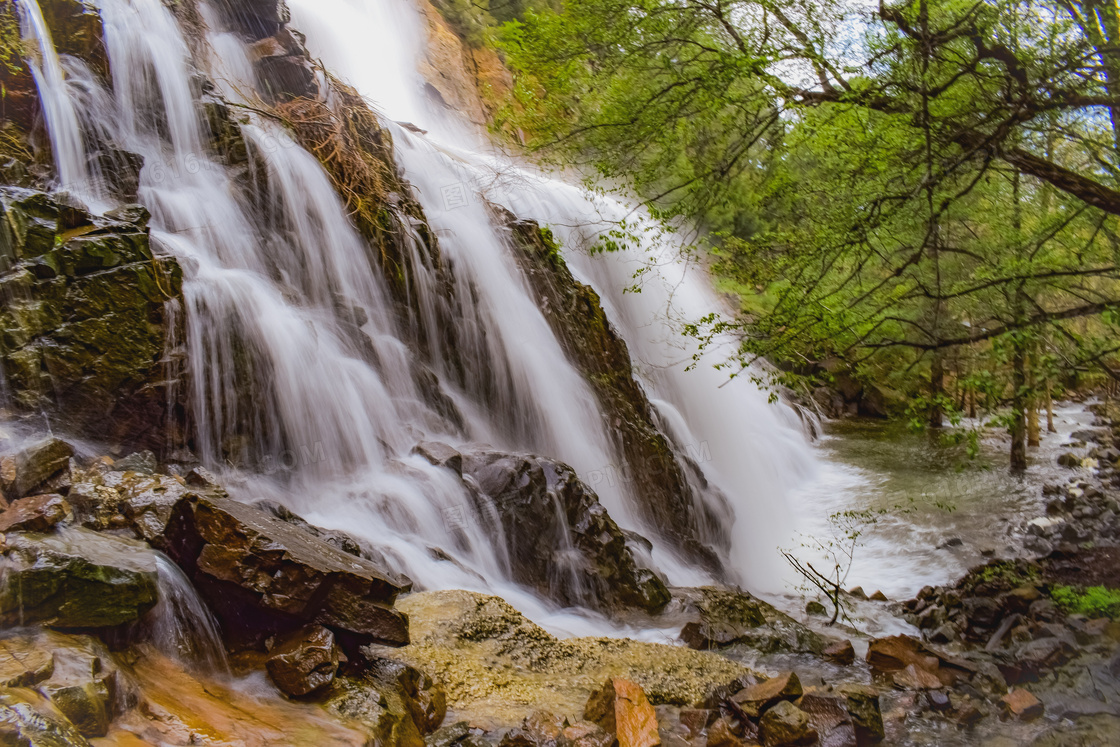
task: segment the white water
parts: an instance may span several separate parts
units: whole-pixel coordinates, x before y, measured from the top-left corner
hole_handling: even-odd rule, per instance
[[[630,344],[643,379],[675,441],[690,448],[708,480],[722,490],[696,490],[732,528],[729,575],[756,586],[768,576],[768,557],[784,522],[781,509],[788,488],[811,472],[812,460],[795,415],[742,378],[730,383],[705,360],[693,374],[683,370],[693,351],[674,323],[707,314],[717,303],[702,273],[677,263],[672,243],[657,246],[659,268],[640,295],[620,293],[644,258],[640,252],[592,260],[577,251],[628,208],[484,155],[471,135],[426,106],[415,64],[421,45],[415,9],[405,3],[291,2],[296,27],[308,33],[313,50],[397,119],[408,119],[441,133],[425,138],[393,126],[397,155],[451,268],[456,331],[466,375],[459,378],[431,344],[441,385],[465,416],[462,430],[430,409],[416,389],[416,361],[393,313],[382,276],[318,162],[269,119],[253,115],[242,128],[250,153],[249,182],[212,159],[191,84],[194,66],[204,69],[230,102],[252,102],[255,83],[245,44],[202,9],[210,31],[203,45],[190,49],[174,17],[159,0],[100,0],[113,78],[112,95],[86,96],[79,121],[97,122],[120,146],[145,157],[139,199],[151,210],[153,242],[176,256],[185,269],[184,306],[197,451],[211,466],[221,467],[239,498],[280,500],[318,525],[344,530],[373,544],[399,570],[427,588],[474,588],[499,594],[554,631],[582,634],[609,629],[606,621],[582,610],[562,611],[513,584],[500,526],[484,514],[462,523],[448,520],[472,505],[460,482],[409,452],[418,440],[485,441],[504,449],[533,451],[569,462],[591,483],[618,523],[652,535],[655,560],[675,584],[702,583],[707,575],[689,566],[637,518],[640,497],[625,480],[611,478],[618,464],[590,387],[567,361],[481,200],[448,200],[447,188],[488,180],[491,200],[554,226],[576,271],[603,293],[610,314]],[[441,300],[433,278],[419,277],[422,311]],[[433,313],[414,322],[430,340],[438,339]],[[396,216],[405,233],[408,216]]]
[[[143,620],[142,625],[152,643],[161,651],[189,666],[198,667],[207,673],[228,674],[229,668],[224,647],[216,621],[183,572],[164,555],[157,553],[155,557],[159,580],[159,601]]]
[[[627,341],[644,385],[674,437],[700,463],[706,478],[727,496],[731,505],[726,507],[714,491],[696,490],[731,527],[730,576],[758,590],[774,580],[775,538],[788,535],[792,523],[784,507],[787,493],[814,473],[814,458],[796,414],[785,405],[775,404],[746,377],[731,380],[713,365],[727,359],[728,348],[709,350],[693,371],[686,371],[697,346],[681,335],[681,322],[695,321],[720,307],[703,270],[683,262],[674,236],[623,252],[594,258],[584,252],[621,219],[641,221],[641,213],[616,200],[594,196],[559,179],[549,178],[491,151],[484,140],[426,98],[417,65],[425,47],[422,18],[410,1],[356,2],[349,0],[291,0],[292,25],[306,34],[309,49],[395,121],[407,121],[429,132],[425,137],[405,128],[393,128],[398,158],[430,221],[440,228],[442,246],[500,278],[494,303],[521,316],[521,299],[508,298],[512,262],[489,220],[478,194],[520,216],[552,227],[576,275],[599,291],[611,319]],[[552,451],[577,467],[621,525],[643,530],[631,508],[642,496],[629,494],[624,479],[612,478],[612,460],[593,464],[602,446],[574,454],[564,441]],[[705,575],[673,558],[664,546],[658,546],[655,557],[674,583],[703,583]],[[624,293],[640,269],[654,268],[642,276],[642,293]],[[534,344],[541,340],[533,329],[514,332]]]
[[[47,125],[60,188],[66,191],[83,192],[90,183],[88,166],[78,119],[60,60],[40,8],[35,0],[16,0],[22,15],[24,37],[34,39],[39,54],[30,61],[30,67],[39,92]]]

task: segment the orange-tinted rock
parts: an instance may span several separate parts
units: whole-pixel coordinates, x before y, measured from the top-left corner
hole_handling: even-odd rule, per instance
[[[1005,715],[1024,721],[1031,721],[1042,715],[1044,711],[1044,706],[1032,693],[1020,688],[1014,688],[1000,699],[1000,705]]]
[[[70,510],[69,506],[64,498],[57,494],[44,494],[24,498],[14,501],[0,516],[0,533],[15,531],[46,533],[66,517]]]
[[[641,687],[631,681],[618,677],[609,680],[597,691],[592,694],[585,707],[584,718],[600,726],[609,733],[616,735],[620,747],[655,747],[661,743],[656,715]]]

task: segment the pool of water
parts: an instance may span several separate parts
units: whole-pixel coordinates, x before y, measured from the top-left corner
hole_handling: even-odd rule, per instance
[[[1068,444],[1072,432],[1092,424],[1094,417],[1083,404],[1070,403],[1055,409],[1055,433],[1044,433],[1040,447],[1029,449],[1030,466],[1025,474],[1013,477],[1008,470],[1009,438],[993,430],[982,440],[979,457],[970,460],[963,446],[940,446],[929,433],[912,433],[901,425],[865,420],[850,420],[827,423],[820,447],[825,458],[817,479],[794,495],[796,529],[784,545],[798,556],[823,564],[825,556],[814,544],[836,536],[829,517],[840,511],[886,510],[873,524],[865,524],[844,586],[861,586],[868,594],[881,589],[890,599],[908,599],[924,586],[949,582],[990,555],[1009,558],[1021,552],[1016,536],[1023,521],[1043,512],[1042,486],[1045,482],[1070,480],[1077,472],[1057,466],[1056,457]],[[783,579],[787,590],[797,586],[798,576],[790,570]]]

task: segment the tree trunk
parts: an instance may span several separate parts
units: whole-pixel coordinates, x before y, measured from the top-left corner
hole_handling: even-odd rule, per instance
[[[1010,467],[1012,472],[1022,472],[1026,470],[1027,464],[1027,453],[1026,446],[1027,434],[1026,413],[1027,403],[1026,390],[1026,353],[1022,343],[1016,342],[1014,346],[1013,363],[1013,383],[1011,423],[1010,430],[1011,442]]]

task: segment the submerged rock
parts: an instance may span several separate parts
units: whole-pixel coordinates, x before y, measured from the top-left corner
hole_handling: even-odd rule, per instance
[[[760,719],[760,733],[763,745],[767,747],[795,747],[811,745],[817,743],[818,733],[809,725],[809,716],[791,702],[783,700],[766,711]]]
[[[10,534],[0,568],[3,578],[0,588],[0,622],[6,625],[40,623],[61,628],[92,628],[117,626],[135,620],[154,606],[157,600],[158,573],[154,554],[143,544],[78,528],[72,528],[53,535]]]
[[[0,690],[0,744],[11,745],[18,747],[90,747],[89,743],[78,730],[49,700],[32,691],[24,690]]]
[[[162,542],[167,553],[180,565],[212,608],[226,633],[243,644],[257,645],[270,635],[294,631],[311,622],[331,628],[348,654],[356,656],[358,646],[372,642],[401,645],[409,642],[407,618],[392,607],[397,594],[410,588],[410,582],[396,576],[367,560],[346,553],[312,534],[249,505],[216,496],[187,493],[175,505]]]
[[[541,457],[486,451],[469,451],[462,453],[462,472],[473,480],[488,501],[480,501],[479,514],[485,516],[492,509],[501,525],[514,579],[566,604],[613,608],[636,608],[652,612],[660,611],[671,599],[665,585],[652,570],[639,565],[625,537],[596,496],[567,465]]]

